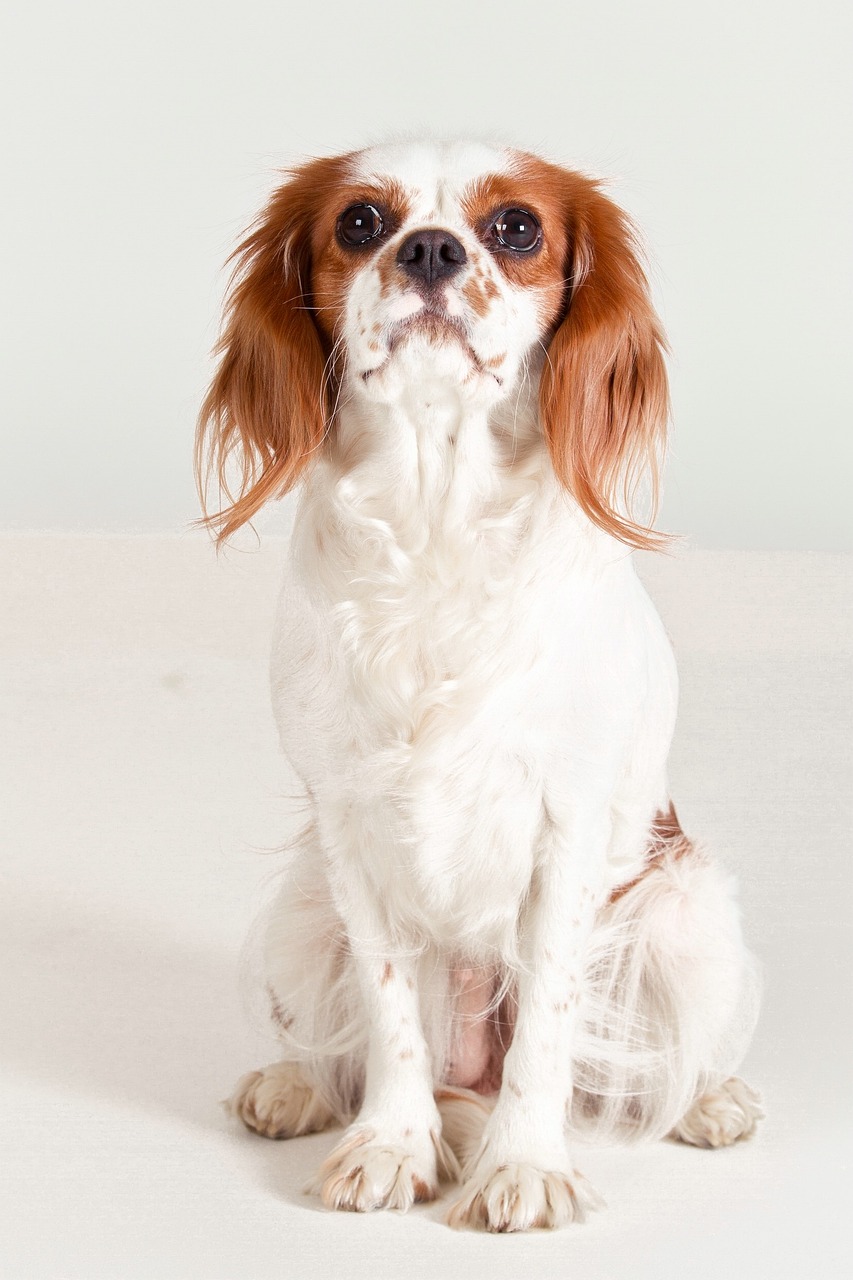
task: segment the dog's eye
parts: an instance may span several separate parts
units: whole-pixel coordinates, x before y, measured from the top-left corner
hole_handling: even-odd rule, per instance
[[[363,245],[382,234],[383,228],[383,220],[378,210],[370,204],[355,204],[346,209],[339,217],[337,226],[338,236],[345,245],[352,246]]]
[[[528,211],[518,208],[511,208],[500,213],[493,224],[493,232],[497,240],[503,247],[521,252],[527,252],[537,247],[541,239],[541,227],[537,219]]]

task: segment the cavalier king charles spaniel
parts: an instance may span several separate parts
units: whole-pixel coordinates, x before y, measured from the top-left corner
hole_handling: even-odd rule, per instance
[[[501,1232],[565,1225],[602,1203],[569,1154],[572,1142],[670,1137],[709,1148],[749,1137],[762,1113],[757,1094],[733,1073],[751,1034],[756,1006],[755,965],[743,943],[731,879],[683,833],[667,790],[666,760],[676,714],[677,680],[670,643],[632,565],[631,550],[665,543],[635,509],[638,489],[652,511],[668,413],[664,344],[630,222],[596,181],[527,153],[468,143],[403,142],[313,161],[289,173],[238,250],[215,377],[201,413],[198,448],[202,487],[216,476],[226,501],[207,521],[224,541],[268,501],[298,487],[299,498],[274,641],[271,682],[283,749],[305,788],[306,818],[265,926],[267,996],[283,1059],[240,1080],[229,1106],[255,1132],[278,1139],[348,1125],[317,1174],[315,1188],[330,1209],[402,1209],[437,1196],[441,1181],[459,1183],[449,1222]]]

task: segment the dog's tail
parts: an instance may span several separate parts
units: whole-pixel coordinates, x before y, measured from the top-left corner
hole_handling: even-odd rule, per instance
[[[435,1091],[435,1098],[442,1120],[442,1138],[446,1141],[464,1170],[472,1161],[479,1148],[483,1129],[494,1107],[497,1095],[485,1096],[466,1088],[444,1085]]]

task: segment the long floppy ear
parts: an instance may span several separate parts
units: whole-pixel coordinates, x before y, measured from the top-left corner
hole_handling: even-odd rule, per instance
[[[326,353],[311,311],[311,230],[317,214],[317,202],[332,176],[339,159],[314,161],[293,173],[289,182],[276,191],[254,227],[233,255],[235,267],[226,304],[225,325],[217,348],[220,364],[200,412],[196,440],[196,474],[207,526],[215,529],[220,544],[252,517],[269,498],[286,494],[323,442],[330,416],[328,379],[324,384]],[[228,502],[220,512],[208,513],[205,500],[207,485],[214,477]],[[239,483],[232,488],[228,473],[235,463]]]
[[[664,362],[665,338],[650,299],[647,280],[640,264],[634,233],[626,214],[602,194],[596,182],[565,171],[569,293],[566,313],[551,339],[540,388],[540,414],[555,473],[594,523],[626,544],[642,549],[664,546],[668,539],[632,516],[637,487],[644,477],[649,480],[652,518],[657,505],[659,476],[669,413],[668,386]]]

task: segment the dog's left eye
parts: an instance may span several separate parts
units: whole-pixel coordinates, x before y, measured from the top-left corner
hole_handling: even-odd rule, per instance
[[[536,217],[527,211],[519,208],[511,208],[499,213],[493,224],[493,233],[501,246],[520,252],[527,252],[537,247],[541,238],[541,226]]]
[[[349,246],[363,245],[382,234],[384,224],[380,212],[371,204],[355,204],[346,209],[339,217],[337,226],[338,236],[343,243]]]

